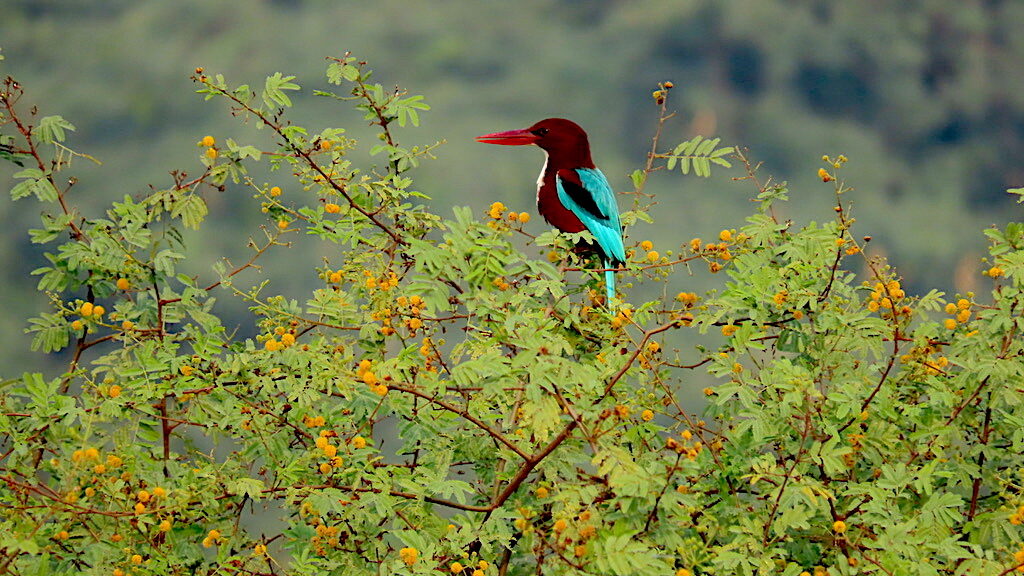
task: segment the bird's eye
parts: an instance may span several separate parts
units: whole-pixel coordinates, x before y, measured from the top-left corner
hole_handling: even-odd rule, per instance
[[[538,136],[544,136],[550,131],[546,128],[540,128],[536,130],[533,133]]]

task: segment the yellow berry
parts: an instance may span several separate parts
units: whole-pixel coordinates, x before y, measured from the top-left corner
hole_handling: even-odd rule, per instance
[[[323,150],[328,150],[332,147],[332,143],[330,141],[326,140],[321,140],[319,144],[320,149]]]
[[[128,290],[131,286],[130,281],[126,278],[117,278],[116,287],[120,290],[124,291]]]
[[[86,317],[92,316],[94,311],[94,305],[90,302],[85,302],[79,307],[79,312],[81,316]]]
[[[582,557],[586,555],[587,549],[586,545],[581,544],[574,547],[574,555],[577,557]]]
[[[971,311],[968,309],[963,309],[958,312],[956,316],[957,321],[961,323],[967,323],[971,316]]]
[[[159,530],[162,532],[169,532],[172,527],[172,522],[168,519],[164,519],[166,520],[161,521],[159,525]]]
[[[378,382],[377,376],[371,371],[367,371],[362,374],[361,379],[365,384],[372,386],[377,384]]]
[[[952,330],[956,328],[957,324],[957,320],[953,318],[949,318],[944,320],[944,325],[946,329]]]
[[[329,282],[336,284],[341,282],[342,280],[342,274],[339,272],[332,272],[329,276]]]
[[[689,570],[685,568],[680,568],[682,569],[677,570],[675,574],[675,576],[692,576],[692,572]]]
[[[450,571],[454,574],[458,574],[463,572],[464,568],[462,564],[458,562],[455,562],[450,565]]]
[[[525,212],[521,212],[518,216],[518,219],[520,223],[524,223],[524,224],[530,221],[531,217],[529,213]]]
[[[952,303],[948,303],[945,307],[945,312],[948,314],[955,314],[958,310],[958,308],[956,304]]]
[[[818,177],[824,182],[829,182],[833,180],[833,177],[823,168],[818,169]]]
[[[259,543],[254,546],[253,551],[254,555],[258,556],[262,556],[266,555],[267,551],[267,547],[264,543]]]
[[[319,466],[319,470],[321,474],[327,474],[331,472],[333,468],[332,468],[331,464],[327,463],[321,463]]]
[[[134,323],[129,320],[126,320],[122,321],[121,326],[122,330],[126,331],[130,330],[134,327]]]
[[[325,212],[333,214],[340,212],[340,206],[335,203],[327,203],[324,208]]]
[[[641,242],[640,246],[642,250],[647,251],[649,251],[653,249],[653,242],[649,241],[650,240],[646,240],[642,242]]]
[[[521,531],[525,530],[528,525],[528,521],[524,518],[520,517],[515,520],[514,525],[516,529]]]
[[[999,266],[994,266],[987,270],[987,275],[992,278],[996,278],[1003,275],[1003,271]]]
[[[646,409],[641,414],[641,418],[645,421],[652,421],[655,415],[654,414],[652,410]]]
[[[289,225],[289,221],[282,219],[277,222],[277,227],[282,230],[286,229]]]
[[[210,147],[212,148],[208,148],[205,152],[206,157],[210,159],[215,159],[217,158],[219,153],[218,153],[217,149]]]
[[[833,525],[833,531],[839,534],[843,534],[847,530],[847,526],[845,522],[841,520],[836,520]]]
[[[282,192],[281,188],[277,186],[274,186],[270,188],[269,192],[271,196],[275,197],[280,196]]]
[[[964,299],[959,299],[956,304],[956,307],[961,310],[965,310],[969,308],[970,308],[971,304],[968,300]]]
[[[151,493],[146,490],[139,490],[136,496],[138,501],[143,503],[148,502],[151,498]]]
[[[719,235],[719,239],[723,242],[728,242],[732,240],[732,232],[727,229],[723,229]]]
[[[472,576],[485,576],[485,575],[484,571],[480,569],[477,569],[473,571]]]
[[[286,346],[290,346],[294,344],[296,339],[294,334],[290,333],[286,333],[281,336],[281,340],[282,344]]]
[[[400,557],[406,565],[410,566],[414,565],[417,561],[419,552],[416,548],[410,547],[404,547],[399,552]]]
[[[361,436],[356,436],[351,440],[352,446],[356,449],[361,449],[366,447],[367,443],[366,439]]]
[[[660,254],[656,251],[651,250],[653,251],[648,252],[647,255],[647,260],[651,262],[655,262],[659,260],[660,258]]]
[[[137,514],[142,514],[144,513],[146,509],[145,504],[141,503],[142,502],[137,502],[134,506],[134,512]]]
[[[721,332],[724,336],[729,337],[736,333],[738,329],[738,326],[730,324],[729,325],[725,325],[721,327]]]
[[[71,327],[72,329],[77,331],[81,330],[84,326],[83,322],[80,320],[76,320],[71,323]]]
[[[202,137],[201,144],[204,147],[211,147],[215,145],[215,138],[209,135]]]
[[[543,487],[538,487],[535,491],[535,493],[536,497],[540,498],[544,498],[548,497],[549,493],[549,491],[547,488],[542,486]]]
[[[135,565],[137,565],[141,564],[143,560],[142,556],[138,554],[135,554],[130,557],[130,562]]]
[[[93,307],[93,311],[92,315],[96,318],[100,318],[105,312],[105,308],[101,305],[97,305]]]

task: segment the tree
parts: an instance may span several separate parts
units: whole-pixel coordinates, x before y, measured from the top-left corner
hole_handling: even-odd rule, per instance
[[[786,185],[760,177],[745,153],[699,137],[665,151],[659,143],[670,83],[653,94],[662,114],[646,166],[634,172],[627,227],[655,216],[645,183],[666,168],[708,176],[712,166],[739,160],[758,207],[744,226],[658,252],[650,241],[632,241],[625,277],[638,282],[670,281],[697,265],[728,279],[706,295],[684,292],[649,302],[603,301],[593,263],[573,249],[580,235],[528,234],[527,216],[496,202],[485,216],[457,207],[451,220],[433,213],[410,175],[435,147],[400,145],[397,132],[417,125],[423,98],[376,84],[365,64],[348,55],[330,61],[326,78],[343,93],[317,92],[360,108],[381,138],[369,151],[382,165],[362,167],[359,146],[342,128],[305,129],[288,121],[296,78],[275,73],[257,90],[196,69],[198,92],[260,130],[252,144],[204,136],[198,177],[175,171],[170,187],[115,201],[103,215],[84,216],[69,200],[67,135],[75,126],[59,116],[37,117],[9,77],[0,95],[5,159],[25,164],[11,197],[35,197],[46,210],[30,239],[50,249],[36,273],[53,306],[31,322],[35,348],[74,351],[67,371],[53,379],[32,373],[3,383],[0,566],[11,573],[170,574],[456,573],[461,574],[1001,574],[1024,566],[1019,525],[1024,521],[1021,295],[1023,226],[989,230],[991,297],[905,294],[896,271],[869,254],[869,238],[854,236],[845,157],[826,157],[819,175],[836,196],[834,216],[798,229],[774,217],[773,206],[789,199]],[[181,274],[189,230],[203,226],[208,194],[247,190],[268,219],[246,263],[219,265],[211,282]],[[318,287],[300,299],[272,293],[270,281],[241,285],[269,250],[287,250],[300,231],[335,250],[316,272]],[[247,338],[222,322],[213,305],[218,293],[247,302],[259,335]],[[276,182],[256,183],[248,169],[264,161],[281,174]],[[692,397],[696,382],[710,382],[702,415]]]

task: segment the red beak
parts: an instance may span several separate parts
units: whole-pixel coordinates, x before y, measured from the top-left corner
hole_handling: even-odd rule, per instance
[[[528,130],[523,129],[489,134],[476,137],[475,140],[482,143],[486,143],[502,145],[524,145],[535,144],[540,138]]]

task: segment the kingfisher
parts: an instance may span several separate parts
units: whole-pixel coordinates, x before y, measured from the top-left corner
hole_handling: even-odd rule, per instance
[[[564,118],[547,118],[525,129],[487,134],[476,138],[477,142],[504,145],[536,145],[546,152],[546,159],[537,181],[537,204],[539,213],[551,225],[564,232],[577,233],[587,230],[595,238],[597,252],[605,268],[605,282],[609,304],[615,295],[614,268],[626,263],[618,207],[614,191],[603,173],[597,168],[592,159],[587,134],[578,124]]]

